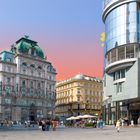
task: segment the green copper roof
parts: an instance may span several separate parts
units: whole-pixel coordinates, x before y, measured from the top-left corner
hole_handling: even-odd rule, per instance
[[[1,61],[14,63],[14,57],[13,53],[6,51],[4,51],[0,53],[0,55]]]
[[[26,38],[23,38],[19,39],[16,43],[15,47],[16,51],[17,53],[17,51],[21,53],[29,54],[29,50],[32,51],[30,52],[32,56],[37,56],[41,58],[44,58],[44,54],[42,50],[37,44],[37,42],[30,40]]]
[[[44,54],[42,50],[39,46],[35,46],[36,50],[36,53],[39,57],[44,58]]]

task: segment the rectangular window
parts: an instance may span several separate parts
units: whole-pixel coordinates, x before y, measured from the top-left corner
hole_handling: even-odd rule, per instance
[[[113,78],[114,81],[122,78],[125,78],[125,69],[122,70],[115,72],[114,71]]]
[[[125,70],[121,70],[121,78],[125,78]]]
[[[118,93],[122,92],[122,83],[117,83],[116,88],[116,92]]]

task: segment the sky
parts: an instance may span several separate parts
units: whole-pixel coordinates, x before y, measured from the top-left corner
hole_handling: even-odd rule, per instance
[[[38,42],[38,44],[42,49],[47,57],[48,61],[52,62],[52,65],[56,68],[57,74],[57,80],[63,80],[68,78],[77,74],[83,74],[96,77],[102,78],[103,72],[103,60],[104,54],[103,49],[101,46],[100,38],[100,34],[104,31],[104,25],[101,18],[102,12],[102,0],[0,0],[0,51],[6,50],[10,50],[11,45],[17,41],[17,40],[25,35],[29,35],[29,38]]]

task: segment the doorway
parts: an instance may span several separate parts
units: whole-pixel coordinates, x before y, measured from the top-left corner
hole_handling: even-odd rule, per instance
[[[29,113],[29,120],[32,122],[36,120],[37,110],[35,106],[36,105],[32,103],[30,106]]]

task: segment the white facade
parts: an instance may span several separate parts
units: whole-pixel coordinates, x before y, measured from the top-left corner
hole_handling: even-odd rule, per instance
[[[52,114],[53,112],[55,101],[55,93],[56,71],[53,67],[51,63],[47,61],[44,57],[44,54],[41,49],[37,44],[38,43],[33,41],[26,38],[22,38],[16,42],[16,45],[12,46],[11,51],[13,52],[10,52],[4,51],[0,53],[0,109],[0,119],[2,120],[6,119],[11,120],[22,121],[29,120],[34,121],[43,118],[49,117],[48,114],[51,110]]]

